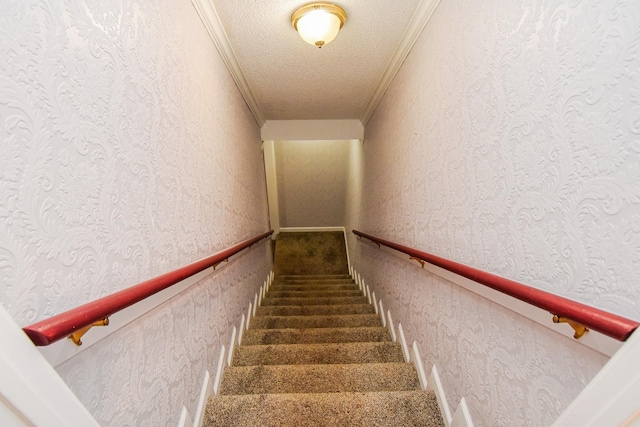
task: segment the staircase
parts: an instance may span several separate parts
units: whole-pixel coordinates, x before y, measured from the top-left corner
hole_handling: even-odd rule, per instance
[[[301,245],[300,241],[306,233],[287,233],[287,239],[299,238],[293,246],[286,241],[276,243],[275,279],[238,347],[234,351],[232,367],[225,369],[218,396],[211,397],[206,410],[204,425],[213,426],[444,426],[434,393],[421,390],[418,377],[413,365],[404,362],[401,346],[395,343],[368,301],[348,274],[338,272],[347,270],[345,256],[327,256],[328,251],[335,254],[335,247],[345,244],[342,234],[331,243],[330,236],[317,243],[318,235],[331,233],[313,233],[312,239]],[[296,258],[295,265],[287,264]]]

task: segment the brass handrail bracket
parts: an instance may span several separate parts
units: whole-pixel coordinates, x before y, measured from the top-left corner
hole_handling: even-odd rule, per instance
[[[577,339],[581,338],[581,337],[590,330],[587,327],[581,324],[570,319],[559,316],[554,314],[553,317],[553,323],[566,323],[570,325],[575,331],[574,338]]]
[[[228,258],[214,264],[213,265],[213,270],[215,270],[217,266],[221,264],[223,262],[228,262],[229,260]]]
[[[410,260],[414,260],[418,262],[421,266],[421,268],[424,268],[425,264],[425,261],[419,258],[411,256],[410,259]]]
[[[82,345],[81,339],[83,335],[89,331],[92,327],[97,326],[105,326],[109,325],[109,318],[105,316],[105,318],[83,328],[76,331],[67,337],[72,341],[72,342],[78,346]]]

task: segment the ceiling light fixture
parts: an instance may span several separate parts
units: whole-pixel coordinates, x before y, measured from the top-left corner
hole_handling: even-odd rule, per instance
[[[304,41],[320,48],[334,39],[346,21],[347,16],[345,10],[335,4],[324,2],[316,2],[307,4],[299,8],[292,14],[291,21],[292,25],[298,32]]]

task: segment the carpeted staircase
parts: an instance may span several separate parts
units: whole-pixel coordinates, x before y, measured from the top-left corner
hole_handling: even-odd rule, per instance
[[[206,410],[204,426],[444,426],[434,393],[420,390],[419,380],[413,365],[404,362],[401,346],[392,341],[389,331],[382,327],[381,320],[348,273],[343,233],[286,233],[278,236],[275,258],[275,279],[238,347],[234,351],[232,367],[225,369],[218,396],[211,397]]]

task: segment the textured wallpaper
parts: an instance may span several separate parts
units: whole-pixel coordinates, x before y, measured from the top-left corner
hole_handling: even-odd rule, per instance
[[[350,141],[276,141],[275,145],[280,221],[280,227],[315,227],[342,226],[345,218],[345,203],[348,179]]]
[[[640,319],[640,176],[640,3],[634,0],[610,1],[484,1],[443,0],[368,124],[359,160],[362,178],[354,171],[352,180],[363,179],[361,201],[356,191],[348,191],[358,208],[347,206],[348,226],[483,269],[629,317]],[[437,363],[453,407],[466,395],[479,426],[550,425],[598,370],[606,358],[430,274],[351,238],[352,259],[407,331],[408,338],[419,340],[426,367]]]
[[[2,1],[0,10],[0,302],[21,326],[127,287],[210,254],[268,229],[265,185],[258,128],[190,1]],[[176,425],[183,403],[193,415],[205,368],[213,370],[221,343],[227,344],[230,324],[239,322],[240,312],[269,272],[270,260],[267,246],[256,246],[241,259],[62,365],[58,371],[102,425]]]

